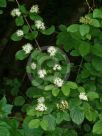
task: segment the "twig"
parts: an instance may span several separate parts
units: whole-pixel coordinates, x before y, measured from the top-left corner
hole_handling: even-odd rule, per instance
[[[80,63],[79,68],[77,73],[76,80],[77,81],[78,76],[80,72],[83,62],[83,58],[82,58]]]
[[[29,28],[32,33],[33,31],[27,19],[24,15],[22,15]],[[40,46],[37,40],[35,38],[35,42],[38,47],[39,50],[41,50]],[[19,8],[20,5],[18,1],[19,0],[16,0],[16,2]]]
[[[90,12],[92,10],[93,12],[93,9],[90,5],[88,1],[89,0],[86,0],[86,3],[88,6]]]

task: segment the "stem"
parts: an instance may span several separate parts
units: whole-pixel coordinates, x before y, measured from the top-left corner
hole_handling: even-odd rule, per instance
[[[89,0],[86,0],[86,4],[88,5],[89,11],[92,10],[93,12],[93,9],[90,5],[88,1]]]
[[[83,58],[82,58],[80,63],[79,68],[77,73],[76,80],[77,81],[78,76],[80,72],[83,62]]]
[[[24,15],[22,15],[29,28],[32,33],[33,31],[27,19]],[[40,46],[37,40],[35,38],[35,42],[38,47],[39,50],[41,50]],[[19,0],[16,0],[16,2],[19,8],[20,5],[18,1]]]

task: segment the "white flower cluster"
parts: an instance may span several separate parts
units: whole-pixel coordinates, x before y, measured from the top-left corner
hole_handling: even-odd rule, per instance
[[[21,14],[20,10],[17,8],[13,9],[11,12],[11,16],[15,17],[16,16],[20,16]]]
[[[69,105],[67,101],[66,100],[62,100],[59,104],[58,102],[56,106],[58,107],[56,108],[63,111],[69,108]]]
[[[55,64],[53,68],[53,70],[61,70],[62,69],[60,65],[59,64]]]
[[[36,63],[32,62],[31,65],[31,69],[35,70],[36,68]]]
[[[25,54],[29,54],[33,48],[31,44],[29,43],[28,43],[23,46],[22,47],[23,51],[24,49]]]
[[[40,69],[38,72],[38,74],[40,78],[44,78],[47,73],[45,69]]]
[[[38,5],[33,5],[30,10],[31,13],[38,13],[39,12],[39,8]]]
[[[45,26],[44,22],[40,20],[36,20],[35,22],[35,26],[36,28],[41,30],[45,30]]]
[[[88,100],[87,96],[85,92],[81,92],[79,96],[80,100],[83,100],[88,101]]]
[[[39,99],[38,97],[38,103],[35,109],[37,111],[43,112],[47,110],[47,108],[44,102],[45,102],[45,101],[44,97],[40,97]]]
[[[55,47],[53,46],[49,46],[51,47],[48,47],[47,51],[50,55],[51,56],[55,56],[55,55],[57,51]]]
[[[62,87],[62,86],[64,82],[61,78],[57,77],[54,79],[54,84],[58,87]]]
[[[17,30],[16,33],[17,36],[20,37],[24,35],[24,32],[21,30]]]

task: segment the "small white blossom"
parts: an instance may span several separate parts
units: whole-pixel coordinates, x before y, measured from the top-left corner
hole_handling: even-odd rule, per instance
[[[21,14],[20,10],[17,8],[13,9],[11,12],[11,16],[15,17],[16,16],[20,16]]]
[[[31,63],[31,67],[34,71],[36,69],[36,65],[33,61],[33,63]]]
[[[79,96],[80,100],[83,100],[88,101],[87,94],[86,96],[85,92],[81,92]]]
[[[60,65],[59,64],[55,64],[53,68],[53,70],[61,70],[62,69]]]
[[[38,104],[35,109],[37,111],[43,112],[47,110],[47,108],[45,104],[43,103],[38,103]]]
[[[45,26],[44,22],[43,22],[40,20],[36,20],[35,23],[35,27],[38,29],[45,30]]]
[[[33,48],[31,44],[29,43],[28,43],[26,44],[21,48],[25,51],[26,54],[29,54]]]
[[[61,78],[57,77],[54,79],[54,84],[59,87],[63,87],[62,86],[64,82]]]
[[[51,47],[48,47],[47,51],[50,55],[51,56],[55,56],[55,55],[57,51],[55,47],[53,46],[49,46]]]
[[[39,12],[39,8],[38,5],[33,5],[30,10],[31,13],[38,13]]]
[[[38,97],[38,103],[44,103],[45,102],[45,98],[44,97],[40,97],[39,99]]]
[[[24,35],[24,32],[21,30],[17,30],[16,33],[18,37],[20,37]]]
[[[38,74],[40,78],[44,78],[46,74],[47,74],[45,69],[42,69],[38,71]]]

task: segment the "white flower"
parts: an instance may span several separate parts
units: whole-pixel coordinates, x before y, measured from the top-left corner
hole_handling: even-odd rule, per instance
[[[36,20],[35,23],[35,27],[38,29],[45,30],[45,26],[44,22],[43,22],[40,20]]]
[[[38,103],[38,104],[35,109],[36,110],[42,112],[47,110],[47,108],[45,104],[43,103]]]
[[[17,30],[16,33],[18,37],[20,37],[24,35],[24,32],[21,30]]]
[[[29,43],[28,43],[26,44],[21,48],[25,51],[26,54],[29,54],[33,48],[31,44]]]
[[[51,47],[48,47],[47,52],[51,55],[49,56],[54,56],[55,55],[57,51],[55,47],[53,46],[49,46]]]
[[[42,69],[38,71],[38,74],[40,78],[44,78],[46,74],[47,74],[45,69]]]
[[[17,8],[13,9],[11,12],[11,16],[15,17],[16,16],[20,16],[21,14],[20,10]]]
[[[60,65],[59,64],[55,64],[53,68],[53,70],[61,70],[62,69]]]
[[[38,97],[38,103],[44,103],[45,102],[45,98],[44,97],[40,97],[39,99]]]
[[[54,79],[54,84],[59,87],[63,87],[62,86],[64,82],[61,78],[57,77]]]
[[[85,92],[81,92],[79,96],[80,100],[83,100],[88,101],[87,94],[86,96]]]
[[[31,63],[31,67],[34,71],[36,69],[36,65],[33,61],[33,63]]]
[[[39,12],[39,8],[38,5],[33,5],[30,10],[31,13],[38,13]]]

